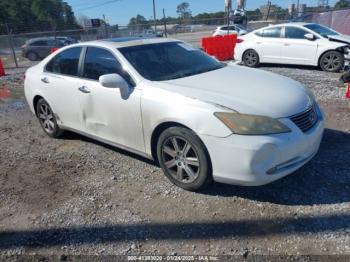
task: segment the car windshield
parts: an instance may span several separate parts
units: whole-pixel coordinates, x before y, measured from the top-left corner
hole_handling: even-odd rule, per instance
[[[328,28],[317,24],[309,24],[304,26],[305,27],[317,33],[323,37],[328,38],[330,36],[335,35],[339,35],[339,33]]]
[[[145,78],[152,81],[162,81],[186,77],[196,75],[202,73],[219,69],[226,65],[219,62],[213,58],[207,55],[202,51],[182,42],[169,42],[167,43],[162,43],[141,45],[128,47],[119,48],[119,50],[138,72]]]

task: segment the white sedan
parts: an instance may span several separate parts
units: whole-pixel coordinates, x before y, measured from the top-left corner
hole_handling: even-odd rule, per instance
[[[228,26],[221,26],[217,27],[213,33],[213,36],[223,36],[229,34],[231,34],[244,35],[248,33],[246,29],[237,25],[232,25]]]
[[[240,37],[236,46],[235,53],[235,60],[243,62],[246,66],[255,67],[262,63],[290,64],[303,65],[320,66],[324,71],[337,72],[343,68],[344,64],[344,59],[350,59],[350,36],[342,35],[335,31],[321,25],[312,23],[288,23],[278,25],[270,26],[257,30]]]
[[[281,178],[295,171],[311,159],[318,151],[324,128],[323,115],[312,94],[299,83],[285,77],[254,69],[220,63],[203,52],[181,41],[165,39],[134,39],[103,40],[77,44],[63,48],[52,54],[37,65],[27,70],[25,81],[25,96],[32,111],[37,116],[44,131],[50,137],[58,137],[67,129],[106,143],[158,161],[166,176],[175,184],[187,190],[199,190],[214,180],[220,182],[251,186],[262,185]]]

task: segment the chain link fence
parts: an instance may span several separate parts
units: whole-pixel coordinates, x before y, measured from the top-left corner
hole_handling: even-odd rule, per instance
[[[42,23],[42,31],[33,30],[32,28],[8,24],[0,24],[0,28],[5,28],[7,33],[0,36],[0,56],[3,62],[5,68],[28,67],[34,64],[22,55],[22,48],[28,40],[39,38],[54,38],[68,37],[80,42],[109,38],[137,36],[152,36],[176,38],[190,43],[195,46],[199,47],[201,42],[202,37],[212,35],[217,26],[227,25],[227,17],[217,17],[219,18],[201,19],[189,19],[185,21],[177,21],[178,23],[167,21],[159,21],[156,30],[151,23],[128,26],[111,26],[103,24],[97,28],[77,28],[69,30],[58,30],[49,23]],[[291,21],[310,22],[315,22],[325,25],[345,34],[350,34],[350,9],[321,12],[305,13],[296,17],[285,12],[275,12],[253,16],[248,14],[248,22],[246,26],[248,30],[254,30],[268,25]]]

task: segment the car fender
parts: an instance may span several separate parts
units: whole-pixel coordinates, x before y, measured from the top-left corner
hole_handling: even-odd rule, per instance
[[[333,42],[329,42],[329,41],[326,43],[319,43],[318,46],[317,54],[315,64],[318,65],[321,58],[324,53],[331,51],[337,51],[343,53],[345,56],[345,48],[349,46],[349,45],[343,43]]]
[[[227,137],[233,133],[219,120],[214,116],[214,112],[232,111],[230,109],[208,102],[178,94],[142,82],[142,92],[141,107],[146,153],[151,153],[151,140],[153,132],[161,124],[170,122],[185,126],[193,131],[198,135],[205,135],[219,137]]]

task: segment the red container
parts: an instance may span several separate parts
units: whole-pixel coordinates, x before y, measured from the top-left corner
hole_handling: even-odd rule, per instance
[[[234,58],[234,50],[236,43],[237,39],[237,35],[226,35],[224,36],[206,37],[202,38],[202,47],[205,52],[209,55],[214,56],[219,60],[222,61],[230,60]]]

